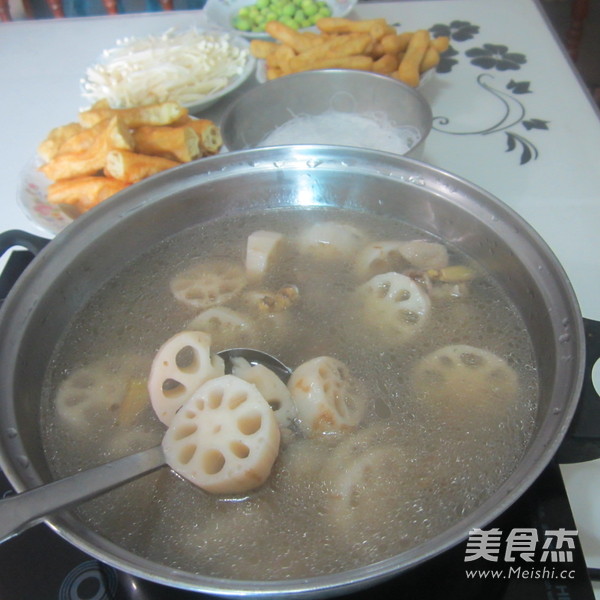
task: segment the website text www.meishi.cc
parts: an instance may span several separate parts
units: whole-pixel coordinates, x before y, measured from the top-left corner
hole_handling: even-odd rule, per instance
[[[569,530],[561,528],[540,533],[536,528],[514,528],[505,534],[500,528],[493,528],[488,530],[474,529],[469,532],[464,561],[466,568],[465,572],[467,579],[477,579],[570,580],[575,579],[575,571],[572,567],[574,559],[575,538],[578,534],[577,530]]]
[[[525,568],[521,566],[516,567],[512,566],[507,569],[490,569],[466,570],[465,572],[467,579],[529,579],[533,580],[537,579],[552,580],[571,580],[575,579],[575,570],[571,569],[550,569],[546,567],[538,568]]]

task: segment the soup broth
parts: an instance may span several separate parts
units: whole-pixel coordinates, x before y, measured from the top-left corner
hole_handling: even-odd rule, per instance
[[[537,399],[536,365],[531,344],[520,314],[499,285],[470,258],[446,245],[450,270],[415,265],[424,258],[418,253],[408,261],[392,254],[361,263],[366,249],[381,240],[441,242],[400,222],[336,209],[277,210],[257,215],[211,221],[192,228],[156,246],[105,285],[74,320],[57,347],[46,380],[42,424],[48,461],[57,478],[160,443],[167,427],[154,414],[146,393],[149,370],[159,348],[174,334],[193,327],[200,310],[176,299],[172,291],[172,279],[196,263],[245,265],[247,237],[258,229],[282,233],[285,247],[259,283],[246,282],[242,288],[223,295],[221,306],[244,316],[247,327],[228,329],[221,321],[203,322],[212,336],[212,351],[242,346],[265,350],[294,369],[314,357],[329,356],[342,362],[365,391],[367,406],[359,425],[342,431],[304,431],[294,423],[282,429],[279,453],[267,482],[257,489],[239,494],[209,494],[165,468],[84,504],[77,511],[90,527],[128,550],[177,569],[225,578],[267,580],[314,576],[343,571],[393,556],[437,535],[485,501],[514,470],[532,435]],[[401,272],[415,284],[423,303],[399,315],[388,310],[382,299],[397,283],[389,273]],[[349,249],[334,236],[311,247],[304,235],[314,224],[324,222],[340,224],[353,234]],[[260,303],[290,285],[298,292],[295,300],[274,311]],[[64,387],[85,388],[87,408],[71,400]],[[403,264],[390,266],[390,256]]]

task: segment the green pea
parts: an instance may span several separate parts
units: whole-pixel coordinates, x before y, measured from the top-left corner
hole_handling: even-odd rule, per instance
[[[264,31],[267,22],[277,20],[295,29],[312,27],[320,17],[332,16],[331,9],[325,0],[255,0],[254,4],[240,7],[233,19],[233,26],[242,31]]]
[[[313,2],[309,2],[311,3],[307,3],[303,4],[303,10],[305,14],[309,17],[311,17],[317,14],[319,10],[318,6]]]
[[[281,12],[282,16],[286,16],[291,17],[295,14],[296,10],[296,8],[293,3],[289,3],[284,6]]]
[[[248,19],[246,19],[242,17],[239,17],[235,19],[234,23],[234,27],[242,31],[250,31],[252,27],[252,22]]]
[[[283,16],[280,20],[282,23],[290,27],[295,27],[295,25],[297,25],[293,19],[289,16]]]

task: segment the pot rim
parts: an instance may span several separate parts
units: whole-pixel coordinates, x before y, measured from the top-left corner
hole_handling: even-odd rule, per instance
[[[19,336],[19,327],[31,306],[25,306],[21,299],[33,294],[32,306],[40,285],[40,275],[63,258],[64,254],[86,246],[89,239],[104,233],[112,226],[139,213],[174,187],[213,183],[244,169],[280,169],[284,166],[311,172],[333,168],[342,172],[364,172],[397,179],[405,185],[416,186],[449,198],[466,210],[475,208],[490,209],[502,216],[496,225],[510,236],[525,236],[547,261],[541,276],[553,278],[561,289],[569,320],[569,337],[564,344],[570,356],[571,368],[570,395],[559,405],[549,407],[539,435],[531,442],[515,472],[501,486],[495,493],[466,517],[422,544],[382,561],[332,575],[276,581],[248,581],[201,576],[164,567],[157,575],[155,564],[117,546],[90,530],[81,535],[73,525],[77,521],[68,510],[45,521],[61,536],[94,557],[116,568],[160,584],[223,596],[319,595],[331,596],[362,588],[395,576],[430,559],[464,540],[471,528],[485,526],[500,515],[529,488],[554,456],[571,422],[583,382],[585,342],[582,319],[576,297],[566,274],[554,254],[533,228],[511,208],[485,190],[453,174],[409,158],[373,151],[327,146],[280,146],[228,153],[179,167],[140,183],[86,214],[70,225],[40,253],[14,287],[0,312],[0,389],[1,395],[0,417],[6,412],[0,438],[0,466],[18,492],[43,481],[34,469],[25,467],[18,461],[23,449],[19,436],[8,432],[17,425],[13,413],[5,407],[12,394],[9,382],[18,358],[11,349]]]

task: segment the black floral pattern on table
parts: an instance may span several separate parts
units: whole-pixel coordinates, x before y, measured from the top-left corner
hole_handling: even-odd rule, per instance
[[[530,81],[510,79],[507,83],[502,81],[504,73],[518,71],[527,64],[527,57],[519,52],[512,51],[506,45],[488,43],[468,48],[462,52],[457,45],[476,38],[480,32],[480,27],[466,21],[455,20],[448,24],[435,24],[429,31],[433,37],[448,36],[451,41],[449,48],[442,55],[436,70],[438,74],[446,74],[451,72],[464,56],[472,66],[486,71],[475,76],[477,85],[503,106],[502,116],[485,128],[473,131],[453,131],[451,120],[447,117],[439,116],[434,118],[434,129],[440,132],[459,136],[503,134],[506,152],[516,152],[519,156],[519,164],[523,165],[538,158],[539,152],[536,145],[524,134],[549,129],[549,121],[536,117],[528,117],[525,105],[518,97],[533,93]]]
[[[446,36],[454,41],[461,42],[473,39],[475,35],[479,33],[479,26],[471,24],[470,22],[455,20],[448,25],[438,24],[430,28],[431,34],[435,37]]]
[[[458,64],[458,60],[455,57],[459,55],[459,52],[457,51],[450,45],[448,49],[440,56],[440,61],[435,70],[439,73],[449,73],[452,69],[454,65]]]
[[[492,44],[485,44],[480,48],[473,48],[465,52],[466,56],[472,59],[470,64],[486,69],[491,69],[495,68],[499,71],[514,70],[519,70],[521,65],[526,64],[526,58],[523,54],[510,52],[507,46]]]

